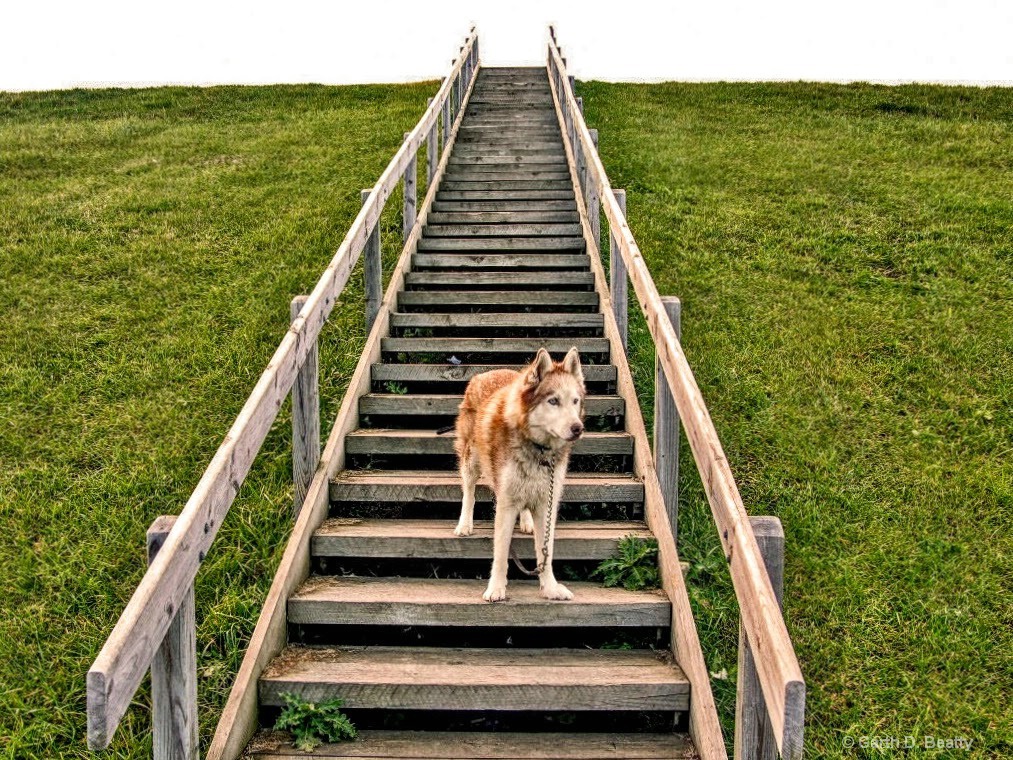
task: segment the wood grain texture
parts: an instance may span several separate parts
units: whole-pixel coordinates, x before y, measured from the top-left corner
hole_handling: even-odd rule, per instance
[[[505,602],[492,604],[482,600],[486,580],[317,576],[309,579],[288,601],[289,624],[345,625],[536,627],[550,626],[567,627],[603,626],[626,627],[667,627],[671,621],[671,607],[662,591],[630,591],[620,588],[603,588],[599,583],[569,582],[568,587],[574,594],[574,599],[563,603],[546,600],[540,595],[537,581],[512,581]]]
[[[383,338],[382,343],[383,353],[415,353],[440,354],[449,357],[460,354],[479,353],[498,353],[521,354],[532,359],[540,347],[544,347],[552,354],[565,354],[572,347],[576,347],[583,357],[592,354],[608,354],[610,346],[606,338],[467,338],[451,337],[449,338]]]
[[[453,436],[439,434],[431,430],[389,429],[356,429],[346,436],[346,454],[399,455],[453,455]],[[632,437],[626,432],[589,432],[576,441],[572,450],[574,455],[630,456],[633,449]]]
[[[588,309],[596,309],[599,303],[598,294],[591,292],[567,291],[559,291],[547,298],[545,291],[506,290],[502,291],[486,290],[442,290],[440,291],[404,291],[397,296],[399,309],[415,308],[470,307],[485,307],[498,306],[509,307],[520,310],[534,307],[543,312],[547,308],[570,307],[580,307]]]
[[[655,465],[663,498],[669,517],[673,538],[678,541],[679,481],[679,440],[680,432],[678,412],[662,368],[656,360],[655,367],[655,403],[653,447]],[[663,297],[662,302],[667,315],[681,341],[681,301],[675,297]]]
[[[777,737],[801,735],[801,726],[789,725],[804,712],[805,686],[795,653],[767,575],[731,470],[703,398],[671,323],[665,316],[660,296],[626,220],[619,207],[599,157],[593,149],[587,127],[579,115],[574,121],[574,142],[579,144],[591,162],[593,179],[598,185],[605,214],[615,235],[637,297],[656,347],[660,363],[668,380],[701,477],[729,566],[743,622],[755,657],[763,690]],[[561,93],[553,81],[554,96],[561,107],[573,114],[577,110],[573,92],[563,87]],[[549,45],[550,69],[565,73],[565,67],[555,46]]]
[[[511,287],[544,290],[554,290],[566,288],[588,289],[594,286],[593,274],[585,271],[555,272],[549,273],[533,271],[505,271],[503,272],[409,272],[406,277],[406,285],[413,288],[478,286]]]
[[[250,757],[260,760],[292,760],[309,757],[336,760],[371,758],[378,760],[692,760],[698,756],[684,734],[551,733],[455,732],[362,731],[355,742],[322,745],[308,755],[294,748],[286,739],[286,735],[264,731],[251,742]]]
[[[412,252],[435,196],[439,178],[446,169],[447,160],[460,124],[459,119],[446,135],[446,152],[440,162],[435,183],[428,191],[420,213],[419,222],[405,246],[393,273],[381,308],[356,367],[338,413],[322,457],[323,462],[309,488],[303,510],[293,529],[233,686],[218,723],[207,756],[207,760],[236,760],[257,728],[258,703],[257,680],[264,667],[284,646],[287,634],[285,615],[287,598],[308,575],[310,566],[310,542],[312,534],[325,517],[329,506],[329,482],[344,465],[344,438],[357,422],[357,397],[368,390],[370,383],[370,366],[381,359],[380,341],[387,330],[387,315],[399,291],[403,288],[405,274],[409,270]],[[434,101],[413,132],[409,143],[429,128],[446,99],[450,87],[445,79]],[[406,146],[402,146],[375,186],[390,189],[395,183]],[[473,32],[465,46],[467,52],[477,39]],[[474,83],[473,77],[464,98],[469,96]],[[364,219],[365,208],[352,226]],[[371,219],[374,227],[378,214]]]
[[[370,331],[379,311],[383,293],[382,284],[382,260],[380,231],[377,225],[371,232],[367,239],[363,253],[363,278],[366,297],[365,316],[366,332]],[[361,190],[361,199],[363,206],[367,203],[372,192],[369,188]]]
[[[474,251],[563,251],[584,252],[584,239],[576,236],[560,236],[528,237],[506,236],[493,239],[462,236],[461,237],[441,238],[424,237],[419,243],[418,251],[423,252],[439,251],[443,252]]]
[[[418,178],[417,153],[412,153],[403,176],[403,213],[402,217],[403,223],[403,241],[407,241],[416,222],[417,212],[417,184]],[[404,138],[408,139],[410,133],[405,133]]]
[[[292,450],[293,472],[293,518],[297,518],[303,504],[307,490],[320,461],[321,450],[318,351],[318,346],[314,345],[300,368],[291,392],[292,404],[292,431],[293,439]],[[290,317],[293,321],[303,309],[307,296],[296,296],[290,304]]]
[[[376,501],[406,502],[419,501],[453,502],[461,500],[461,485],[458,473],[431,471],[391,471],[377,470],[359,471],[345,470],[336,477],[331,488],[331,499],[337,502]],[[561,497],[562,502],[586,503],[592,502],[638,503],[643,501],[643,484],[633,476],[620,474],[568,473]],[[476,492],[476,499],[481,502],[491,502],[492,494],[488,486],[480,482]]]
[[[361,396],[359,410],[361,415],[413,415],[456,416],[463,396],[454,394],[388,394],[373,393]],[[591,417],[600,416],[618,417],[623,415],[625,410],[625,400],[618,396],[610,395],[588,395],[585,404],[586,414]]]
[[[437,313],[393,313],[390,317],[392,329],[414,328],[418,329],[437,328],[514,328],[571,329],[600,330],[603,326],[605,318],[599,313],[483,313],[435,312]]]
[[[680,669],[648,651],[540,649],[476,649],[389,647],[338,648],[334,647],[288,647],[263,674],[259,688],[263,705],[278,705],[282,691],[294,693],[314,702],[340,696],[348,708],[482,710],[686,710],[690,689]]]
[[[629,402],[626,424],[636,440],[634,459],[635,473],[643,480],[645,491],[645,517],[658,543],[662,585],[673,605],[671,636],[672,653],[692,684],[693,692],[689,713],[689,730],[695,746],[703,760],[726,760],[727,754],[710,683],[709,673],[704,659],[674,538],[671,533],[650,451],[645,428],[630,370],[610,301],[609,290],[597,251],[591,251],[592,271],[603,300],[602,311],[606,313],[605,332],[613,346],[612,359],[618,370],[618,390]],[[563,110],[565,68],[555,51],[550,50],[549,74],[561,129],[568,129],[568,114],[575,111],[571,91],[568,96],[569,109]],[[575,163],[567,145],[574,187],[579,187]],[[585,209],[581,201],[577,204],[585,229],[589,230]],[[589,246],[594,246],[588,234]]]
[[[585,269],[590,266],[585,253],[546,253],[535,251],[472,253],[452,250],[443,253],[416,254],[413,258],[413,265],[415,269],[517,270],[543,271],[564,269],[577,270]]]
[[[194,593],[192,587],[184,597],[168,630],[151,663],[152,715],[152,747],[154,760],[188,760],[199,757],[197,698],[196,626]],[[176,520],[176,516],[159,516],[147,530],[147,552],[149,565],[157,555]]]
[[[385,382],[466,383],[473,377],[484,372],[499,369],[508,369],[519,370],[522,364],[462,364],[458,365],[432,364],[404,364],[374,364],[372,370],[372,378],[374,382]],[[582,367],[586,383],[599,383],[614,382],[617,376],[614,365],[595,364]]]
[[[610,259],[609,284],[613,310],[620,338],[624,351],[628,344],[628,283],[625,263],[619,250],[617,240],[610,227]],[[624,217],[626,213],[627,196],[625,190],[615,189],[614,195]]]
[[[490,559],[492,555],[492,521],[476,521],[474,534],[467,537],[453,536],[452,527],[446,521],[418,519],[414,520],[333,518],[324,522],[314,535],[312,549],[314,556],[331,557],[351,557],[461,559]],[[583,520],[559,523],[554,536],[554,557],[558,560],[603,560],[613,554],[619,541],[628,534],[647,539],[651,535],[643,523]],[[532,535],[515,532],[512,545],[522,559],[534,559]],[[487,488],[486,501],[491,501]]]

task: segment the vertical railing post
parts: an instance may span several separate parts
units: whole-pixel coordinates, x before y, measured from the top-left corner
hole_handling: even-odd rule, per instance
[[[744,630],[740,623],[734,751],[734,760],[775,760],[778,756],[777,742],[771,725],[752,653]],[[783,528],[779,519],[772,516],[750,516],[750,523],[775,595],[779,604],[783,608],[784,549],[785,543]],[[800,736],[795,738],[798,746],[784,747],[784,760],[795,760],[801,757],[802,745]]]
[[[369,333],[379,311],[382,298],[382,268],[380,238],[380,210],[378,209],[376,221],[373,229],[370,233],[363,251],[366,304],[366,332]],[[362,189],[361,194],[361,201],[364,206],[369,199],[372,189]]]
[[[441,157],[445,150],[449,140],[451,119],[450,118],[450,108],[451,94],[449,92],[442,105],[442,126],[441,149]]]
[[[600,199],[597,183],[589,168],[589,162],[585,159],[585,192],[587,200],[587,210],[591,233],[596,248],[600,253],[601,245],[601,232]],[[589,131],[596,154],[598,149],[599,135],[597,128]]]
[[[405,170],[403,178],[403,239],[406,243],[409,236],[415,225],[417,210],[417,150],[412,153],[410,161]],[[408,138],[410,132],[404,132],[404,140]]]
[[[627,347],[628,335],[628,290],[626,266],[620,251],[615,230],[610,229],[610,292],[613,309],[618,328],[619,334],[624,351]],[[626,217],[627,199],[625,190],[614,188],[613,192],[624,217]]]
[[[318,359],[318,342],[314,341],[297,373],[296,379],[292,387],[293,479],[294,485],[293,514],[296,519],[301,510],[309,485],[312,480],[320,460],[321,449]],[[308,297],[301,294],[292,299],[290,308],[291,321],[296,320]]]
[[[655,366],[654,457],[656,470],[664,502],[669,516],[673,539],[677,541],[678,535],[678,485],[680,424],[678,412],[667,379],[656,357]],[[681,301],[678,297],[668,296],[661,299],[666,313],[677,335],[681,339]]]
[[[178,607],[166,633],[151,662],[153,751],[153,760],[191,760],[199,757],[197,709],[196,634],[194,593],[192,584]],[[177,516],[160,516],[154,520],[147,532],[147,554],[149,567],[153,562],[175,522]]]
[[[435,119],[426,139],[427,151],[426,155],[427,171],[427,181],[426,188],[427,192],[432,186],[438,163],[438,146],[437,142],[438,124],[439,119]],[[431,106],[434,99],[430,98],[427,102],[427,107]]]

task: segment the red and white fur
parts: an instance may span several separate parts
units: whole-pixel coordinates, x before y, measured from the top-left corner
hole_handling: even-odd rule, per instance
[[[554,362],[547,351],[541,347],[532,364],[518,372],[511,370],[495,370],[476,376],[469,382],[457,416],[455,449],[458,455],[463,492],[462,512],[454,534],[465,537],[472,534],[476,482],[480,473],[492,486],[496,503],[493,560],[490,580],[483,599],[493,602],[506,599],[508,556],[514,528],[519,518],[521,532],[534,533],[535,557],[541,562],[551,482],[552,516],[547,557],[539,577],[541,596],[556,600],[572,600],[573,594],[555,579],[552,568],[552,547],[557,513],[572,446],[583,433],[585,387],[578,350],[572,347],[562,362]],[[555,462],[551,470],[544,462]]]

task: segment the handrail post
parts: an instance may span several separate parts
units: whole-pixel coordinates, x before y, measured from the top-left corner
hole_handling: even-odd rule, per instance
[[[618,328],[619,335],[623,348],[627,350],[628,334],[628,290],[626,266],[619,247],[616,232],[610,228],[610,292],[613,309]],[[614,188],[613,192],[624,218],[626,217],[627,201],[626,190]]]
[[[763,695],[752,652],[744,629],[740,622],[734,752],[734,760],[776,760],[778,753],[777,743]],[[783,590],[785,538],[780,520],[772,516],[752,516],[749,520],[777,601],[783,611]],[[786,736],[783,757],[787,760],[796,760],[802,756],[802,738],[799,734],[795,743],[789,742]]]
[[[184,595],[164,637],[151,662],[153,751],[153,760],[189,760],[199,757],[197,707],[196,633],[193,583]],[[155,519],[147,531],[147,559],[150,567],[176,521],[176,516],[160,516]]]
[[[403,176],[403,239],[406,243],[416,222],[417,197],[417,153],[413,153]],[[407,139],[410,133],[406,132],[403,139]]]
[[[294,493],[293,498],[293,519],[298,518],[310,483],[319,464],[321,453],[318,354],[318,341],[315,340],[298,372],[291,393],[292,400],[293,466]],[[301,295],[291,299],[290,315],[292,322],[297,318],[309,296]]]
[[[427,150],[426,161],[427,159],[427,182],[426,187],[427,191],[432,187],[433,181],[438,165],[438,147],[437,143],[438,121],[435,119],[426,140]],[[432,106],[433,98],[427,99],[427,108]]]
[[[596,247],[600,253],[601,238],[600,198],[597,183],[591,176],[585,160],[585,192],[587,200],[587,211],[592,237]],[[589,131],[595,151],[598,151],[599,134],[597,129],[590,129]]]
[[[440,151],[442,156],[449,140],[450,132],[450,104],[451,96],[449,92],[442,105],[442,128],[441,147]]]
[[[366,314],[365,323],[367,335],[370,332],[379,310],[382,297],[382,268],[380,238],[380,213],[378,212],[375,227],[370,233],[363,251],[366,304]],[[371,195],[372,189],[362,189],[361,194],[361,201],[364,206]]]
[[[678,535],[679,454],[680,422],[678,412],[670,387],[661,365],[656,358],[655,367],[654,459],[660,487],[670,522],[673,538],[677,543]],[[666,313],[677,335],[681,341],[681,300],[671,295],[661,299]]]

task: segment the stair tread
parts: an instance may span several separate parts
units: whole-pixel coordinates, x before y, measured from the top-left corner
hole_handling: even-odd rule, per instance
[[[667,655],[648,650],[523,649],[412,647],[317,647],[288,645],[268,666],[260,678],[261,704],[280,705],[280,693],[291,692],[311,701],[321,701],[340,695],[346,708],[473,710],[685,710],[688,706],[689,684],[683,672]]]
[[[264,732],[255,736],[248,750],[249,756],[263,760],[290,760],[307,757],[326,758],[330,760],[351,760],[355,758],[421,760],[606,760],[690,760],[697,755],[687,735],[680,733],[546,733],[415,731],[361,731],[356,741],[322,745],[310,753],[304,753],[285,740],[283,734]]]
[[[379,382],[388,381],[457,382],[466,382],[476,375],[489,371],[499,369],[519,370],[523,365],[519,363],[441,365],[412,363],[394,364],[377,363],[372,365],[372,379]],[[603,382],[614,381],[618,375],[614,365],[605,365],[585,365],[582,369],[586,382]]]
[[[671,606],[661,590],[631,591],[621,588],[605,588],[594,582],[566,582],[575,597],[567,602],[552,601],[541,597],[537,580],[510,581],[507,600],[491,605],[481,598],[488,582],[480,579],[432,579],[428,578],[329,576],[311,576],[288,600],[288,623],[325,625],[356,624],[408,626],[503,626],[526,627],[562,626],[665,627],[671,622]]]

